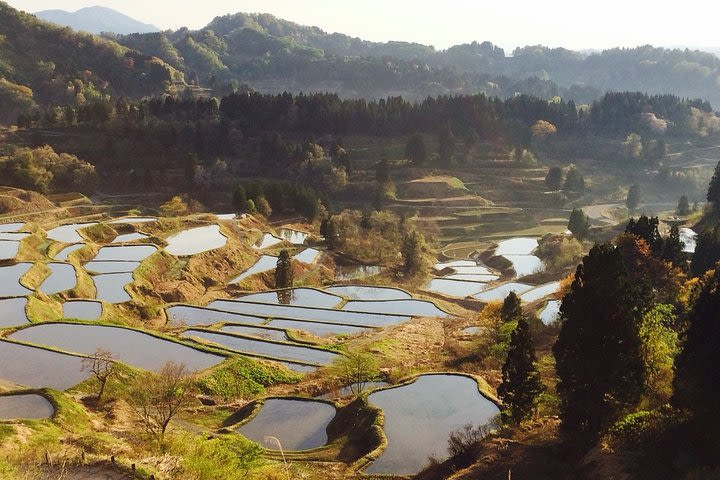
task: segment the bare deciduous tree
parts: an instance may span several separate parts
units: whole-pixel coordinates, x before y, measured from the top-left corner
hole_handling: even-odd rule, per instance
[[[105,389],[107,381],[115,372],[116,365],[113,360],[112,353],[106,350],[98,348],[92,355],[82,359],[81,370],[85,372],[89,372],[96,378],[100,385],[98,394],[97,395],[97,400],[100,401]]]
[[[194,376],[184,364],[167,362],[158,373],[147,372],[137,378],[129,390],[128,403],[141,420],[147,433],[157,438],[163,444],[166,431],[171,420],[192,401],[193,395]]]
[[[348,354],[337,359],[332,365],[332,369],[335,376],[343,386],[349,385],[353,394],[358,394],[363,392],[366,383],[373,380],[378,376],[379,372],[377,360],[373,356],[369,354],[357,352],[349,352]]]

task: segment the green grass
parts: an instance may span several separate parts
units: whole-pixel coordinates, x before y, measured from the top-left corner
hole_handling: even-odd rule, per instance
[[[228,360],[198,381],[200,391],[207,395],[219,397],[225,400],[240,398],[251,398],[261,395],[267,386],[283,383],[297,383],[302,376],[281,368],[275,368],[257,361],[244,357],[237,357]]]
[[[27,317],[31,323],[42,322],[55,320],[59,320],[62,316],[61,306],[56,302],[47,297],[48,301],[44,301],[34,295],[28,296],[28,302],[26,308]]]

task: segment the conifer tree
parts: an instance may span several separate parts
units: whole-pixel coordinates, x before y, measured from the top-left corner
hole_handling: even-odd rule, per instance
[[[627,407],[637,404],[643,392],[644,380],[644,366],[638,327],[645,308],[645,301],[634,287],[625,267],[620,250],[614,245],[608,243],[594,246],[578,267],[569,292],[563,299],[561,309],[562,327],[557,341],[553,348],[559,380],[557,390],[560,397],[561,430],[581,445],[590,445],[606,429],[613,424]]]
[[[292,260],[287,250],[282,250],[279,255],[277,262],[275,273],[275,285],[277,289],[291,288],[293,285],[293,281]]]
[[[538,396],[544,391],[536,365],[536,358],[529,326],[524,317],[520,317],[516,328],[512,333],[507,357],[502,369],[502,382],[498,389],[498,393],[505,407],[502,413],[503,420],[516,425],[532,416],[536,408]]]
[[[638,184],[634,184],[629,188],[626,200],[626,206],[630,212],[635,210],[638,206],[640,202],[640,189]]]
[[[632,217],[626,226],[625,233],[634,235],[645,240],[654,255],[659,257],[661,255],[663,248],[663,240],[658,230],[659,222],[658,217],[647,217],[646,215],[642,215],[636,220]]]
[[[675,266],[683,269],[687,269],[687,255],[683,252],[684,246],[684,242],[680,239],[679,228],[675,225],[673,225],[670,230],[668,237],[664,239],[662,255],[663,260],[669,261]]]
[[[582,209],[578,208],[574,208],[570,216],[568,224],[568,229],[577,239],[582,240],[586,238],[589,230],[589,220],[588,216],[584,213]]]
[[[714,268],[716,264],[720,259],[720,228],[716,227],[711,229],[709,228],[701,232],[697,237],[696,248],[691,261],[691,273],[695,276],[701,276],[707,271]]]
[[[717,410],[720,403],[720,370],[718,366],[720,362],[720,322],[717,315],[720,310],[720,271],[716,270],[712,276],[703,287],[689,318],[689,324],[683,349],[676,359],[675,368],[673,404],[688,411],[707,434],[708,440],[717,447],[716,436],[720,429],[720,422],[717,415]]]
[[[676,210],[676,214],[681,216],[685,216],[690,214],[690,206],[688,198],[686,195],[682,195],[678,201],[678,205]]]
[[[424,164],[427,157],[426,145],[423,136],[420,134],[414,134],[407,142],[405,150],[405,157],[411,162],[416,165],[420,165]]]
[[[505,298],[501,309],[500,316],[502,323],[506,323],[520,319],[523,315],[520,297],[512,290]]]
[[[438,161],[441,166],[447,167],[451,165],[456,149],[455,138],[449,125],[445,124],[441,129],[438,136]]]
[[[545,183],[547,188],[552,191],[560,190],[562,187],[564,178],[562,168],[558,167],[551,167],[548,172],[545,178]]]
[[[716,206],[720,201],[720,161],[716,167],[713,175],[710,182],[707,193],[707,200]]]

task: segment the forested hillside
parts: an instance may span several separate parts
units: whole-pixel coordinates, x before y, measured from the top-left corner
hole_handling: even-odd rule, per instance
[[[679,96],[706,99],[715,104],[719,102],[720,59],[713,54],[695,51],[644,46],[632,49],[611,49],[593,55],[560,48],[529,46],[516,49],[511,55],[489,42],[458,45],[442,51],[423,45],[405,42],[371,42],[337,33],[329,34],[316,27],[306,27],[265,14],[238,14],[218,17],[200,31],[179,30],[175,32],[121,37],[118,41],[133,48],[152,53],[198,77],[201,83],[245,82],[262,91],[332,90],[346,96],[379,97],[401,94],[409,98],[422,99],[429,95],[478,92],[506,97],[519,92],[550,98],[557,95],[587,104],[609,90],[630,90],[651,93],[673,93]]]
[[[107,99],[113,96],[139,97],[161,93],[166,90],[171,80],[173,69],[160,60],[131,50],[110,40],[89,34],[79,33],[41,21],[33,16],[15,10],[4,2],[0,2],[0,106],[0,122],[8,122],[16,120],[18,114],[38,104],[82,105],[89,100]]]

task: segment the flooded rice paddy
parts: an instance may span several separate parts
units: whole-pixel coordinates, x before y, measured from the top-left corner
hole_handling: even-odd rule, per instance
[[[22,325],[28,322],[25,309],[28,300],[24,297],[20,297],[18,298],[12,298],[0,299],[0,328]]]
[[[249,439],[259,443],[270,449],[279,449],[278,444],[265,441],[268,436],[276,437],[279,441],[283,450],[305,450],[320,447],[326,444],[328,440],[326,430],[331,420],[335,417],[336,411],[335,407],[325,402],[301,400],[269,398],[265,400],[259,412],[245,424],[235,430]]]
[[[54,408],[50,402],[43,396],[36,394],[21,394],[17,395],[4,395],[0,396],[0,420],[21,419],[42,419],[51,417],[54,413]]]
[[[463,375],[422,375],[412,384],[374,392],[368,398],[369,403],[382,409],[384,413],[384,430],[388,440],[388,445],[379,458],[365,469],[365,473],[374,474],[414,474],[420,471],[427,463],[429,457],[434,456],[442,461],[447,457],[446,449],[449,435],[469,423],[475,426],[488,424],[499,412],[498,407],[479,393],[476,381]]]
[[[9,337],[19,341],[48,346],[69,352],[90,355],[100,348],[111,352],[114,358],[135,367],[158,371],[167,362],[183,363],[191,370],[203,370],[221,362],[224,357],[200,351],[185,345],[156,337],[142,332],[118,327],[55,323],[57,324],[39,324],[14,333]]]
[[[166,239],[167,243],[165,250],[169,254],[177,256],[189,256],[212,250],[223,247],[227,244],[227,238],[220,231],[219,225],[210,225],[208,226],[198,227],[185,230],[171,236]]]

